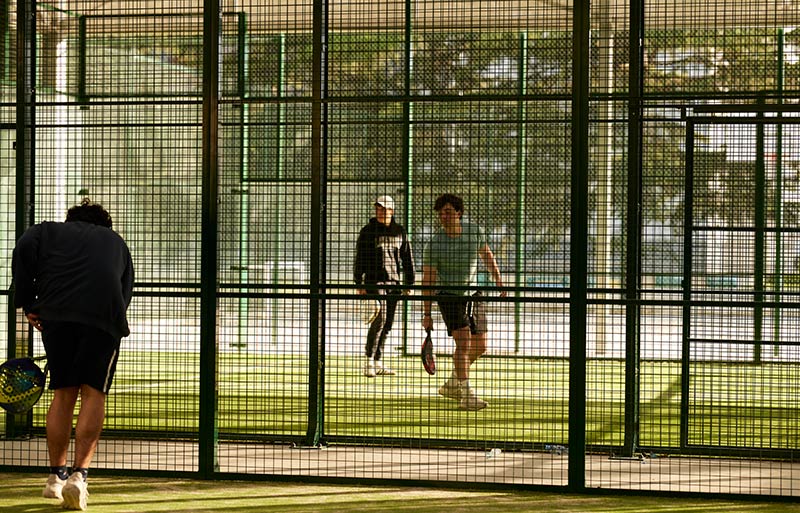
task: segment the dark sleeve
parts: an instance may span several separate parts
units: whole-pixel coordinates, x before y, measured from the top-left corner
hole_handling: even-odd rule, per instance
[[[413,285],[415,282],[415,273],[414,262],[411,245],[405,232],[403,234],[403,243],[400,249],[404,275],[406,285]]]
[[[127,247],[126,248],[127,263],[121,279],[121,284],[123,296],[125,301],[126,307],[130,305],[133,293],[134,277],[134,272],[131,255]]]
[[[41,225],[34,225],[23,234],[18,241],[12,253],[12,275],[14,283],[14,302],[15,308],[22,308],[27,313],[37,297],[36,284],[41,229]]]
[[[365,270],[366,272],[365,265],[367,260],[366,251],[366,247],[367,243],[366,239],[365,230],[362,230],[358,237],[356,245],[356,253],[354,261],[354,281],[356,285],[361,285],[363,282]]]

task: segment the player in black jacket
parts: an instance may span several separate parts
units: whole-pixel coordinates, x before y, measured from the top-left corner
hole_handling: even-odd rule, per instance
[[[358,293],[364,295],[368,293],[381,295],[380,311],[371,324],[368,332],[365,350],[367,357],[363,374],[368,377],[379,375],[391,375],[396,373],[384,365],[381,359],[386,338],[393,324],[397,304],[402,291],[396,288],[388,289],[384,286],[413,285],[415,280],[414,266],[411,247],[405,229],[394,221],[394,200],[389,196],[379,196],[374,204],[376,214],[360,232],[357,242],[356,254],[354,266],[354,282],[359,286]]]
[[[102,206],[84,199],[82,203],[69,209],[65,222],[44,222],[30,227],[18,240],[12,256],[12,269],[15,286],[14,300],[16,308],[22,308],[30,324],[41,333],[50,372],[50,388],[55,392],[45,421],[50,465],[50,474],[42,496],[62,500],[64,509],[86,510],[88,493],[86,478],[101,432],[105,414],[105,400],[111,386],[118,358],[121,338],[130,335],[126,312],[132,298],[134,278],[131,256],[124,240],[113,230],[111,217]],[[73,421],[73,411],[79,396],[81,401],[75,429],[74,463],[70,476],[66,466]]]

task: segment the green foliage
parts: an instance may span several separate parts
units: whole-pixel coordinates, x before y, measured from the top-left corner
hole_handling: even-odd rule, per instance
[[[763,93],[776,92],[778,85],[777,61],[778,49],[778,29],[750,28],[727,28],[723,30],[710,27],[703,29],[665,29],[648,31],[645,37],[645,89],[649,94],[658,95],[670,93]]]

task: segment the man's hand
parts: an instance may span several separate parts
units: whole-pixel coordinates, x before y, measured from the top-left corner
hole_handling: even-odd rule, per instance
[[[27,321],[28,319],[29,324],[39,331],[42,331],[42,328],[40,320],[38,315],[34,313],[27,313],[26,315]]]

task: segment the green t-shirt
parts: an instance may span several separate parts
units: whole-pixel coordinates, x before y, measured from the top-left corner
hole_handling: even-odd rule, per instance
[[[475,286],[477,282],[477,266],[479,258],[479,249],[487,245],[487,240],[483,229],[477,225],[462,220],[462,232],[459,237],[451,238],[441,229],[437,231],[427,245],[423,255],[423,266],[435,267],[437,276],[435,285],[441,290],[450,286],[463,287]],[[466,290],[447,290],[450,294],[467,295],[471,291]]]

